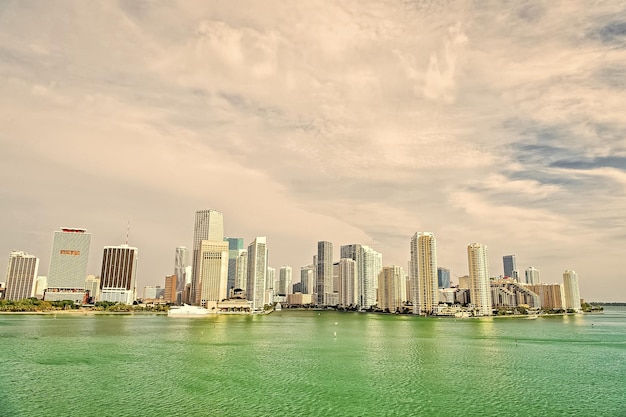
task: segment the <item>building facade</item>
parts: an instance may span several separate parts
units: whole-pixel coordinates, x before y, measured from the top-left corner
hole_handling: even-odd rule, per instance
[[[413,314],[429,315],[434,313],[438,304],[438,275],[436,245],[436,240],[433,234],[429,232],[416,232],[412,238],[410,244],[411,261],[410,262],[411,268],[410,272],[414,293],[412,297],[413,307]]]
[[[467,246],[470,284],[470,301],[474,306],[475,310],[478,315],[487,316],[492,315],[492,305],[487,247],[478,243],[473,243]]]
[[[441,267],[437,267],[438,287],[439,288],[450,288],[450,270],[447,268]]]
[[[200,273],[201,257],[201,247],[202,241],[223,242],[224,240],[223,213],[210,209],[196,211],[195,216],[193,250],[192,273],[190,296],[192,303],[199,305],[202,295],[202,290],[201,286],[202,278]]]
[[[244,242],[243,238],[234,238],[230,237],[225,239],[228,243],[229,252],[228,265],[228,275],[227,286],[229,290],[236,288],[235,284],[237,276],[237,260],[243,250]]]
[[[268,267],[268,254],[266,237],[257,237],[248,247],[248,258],[247,265],[248,269],[247,286],[246,292],[248,299],[251,303],[251,312],[263,312],[265,303],[266,278]]]
[[[314,267],[311,263],[310,265],[302,266],[300,272],[300,284],[301,282],[300,291],[304,294],[314,294]]]
[[[220,241],[202,240],[200,248],[199,280],[197,282],[197,293],[196,304],[212,310],[217,310],[217,303],[222,300],[228,298],[228,261],[229,255],[228,242],[224,241]]]
[[[189,261],[189,252],[186,246],[180,246],[176,248],[175,256],[174,273],[177,278],[176,292],[182,293],[184,290],[186,284],[191,284],[191,273]]]
[[[118,246],[105,246],[103,254],[101,274],[100,275],[100,300],[125,304],[132,304],[136,299],[137,261],[138,263],[138,249],[125,244]]]
[[[540,282],[540,275],[539,270],[531,266],[532,267],[528,267],[525,271],[525,283],[531,285],[539,284]]]
[[[331,242],[323,241],[319,241],[318,244],[316,271],[316,284],[317,304],[321,306],[326,305],[330,305],[333,291],[333,245]]]
[[[518,275],[517,270],[516,259],[515,255],[505,255],[507,256],[503,256],[503,263],[504,277],[510,277],[515,279],[519,278],[516,276]]]
[[[282,295],[287,295],[291,293],[292,289],[293,281],[293,277],[292,268],[286,265],[282,265],[279,271],[279,283],[277,291],[277,294]]]
[[[563,274],[563,279],[565,299],[565,303],[566,309],[570,309],[578,312],[582,311],[581,309],[581,305],[578,278],[576,272],[572,270],[566,270]]]
[[[401,267],[393,265],[388,267],[383,267],[379,275],[378,292],[378,308],[390,312],[400,311],[402,310],[407,297],[405,292],[406,286],[406,274]]]
[[[6,286],[4,299],[9,300],[21,300],[35,296],[35,284],[38,272],[39,264],[39,259],[22,251],[12,251],[9,255],[6,277]]]
[[[51,301],[71,300],[77,303],[85,302],[85,280],[87,276],[87,270],[91,236],[84,228],[64,228],[54,232],[52,249],[48,274],[48,287],[44,295],[44,300]]]
[[[358,289],[358,274],[356,261],[349,258],[341,258],[338,264],[339,290],[338,289],[339,304],[346,306],[357,306],[359,302]]]

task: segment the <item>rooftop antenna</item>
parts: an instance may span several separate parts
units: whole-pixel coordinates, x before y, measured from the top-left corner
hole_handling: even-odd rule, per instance
[[[128,245],[129,236],[130,222],[128,221],[127,227],[126,240],[125,244]]]

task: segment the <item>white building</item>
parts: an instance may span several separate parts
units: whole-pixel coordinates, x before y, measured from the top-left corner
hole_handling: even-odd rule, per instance
[[[492,305],[488,256],[487,247],[478,243],[472,243],[467,247],[468,255],[469,274],[470,284],[470,301],[479,315],[487,316],[492,314]]]
[[[222,300],[228,298],[228,267],[229,253],[228,242],[224,241],[218,241],[202,240],[200,250],[199,279],[196,281],[200,296],[196,303],[210,310],[217,310],[217,303]]]
[[[282,265],[279,271],[279,285],[277,291],[278,294],[283,295],[287,295],[292,292],[293,278],[292,268],[286,265]]]
[[[71,300],[77,303],[83,303],[85,296],[85,281],[87,274],[87,270],[91,236],[85,229],[77,228],[62,228],[61,231],[54,231],[52,250],[50,264],[48,274],[48,287],[45,292],[44,299],[50,301]]]
[[[531,285],[535,285],[540,283],[540,275],[539,270],[531,266],[526,269],[525,274],[525,283]]]
[[[413,293],[412,300],[414,314],[427,315],[433,314],[438,304],[438,282],[437,263],[436,240],[433,234],[429,232],[416,232],[411,240],[410,247],[411,258],[410,265],[410,278],[412,283]]]
[[[248,259],[247,264],[248,270],[247,285],[246,292],[248,299],[251,303],[251,309],[253,313],[258,312],[263,312],[265,303],[266,282],[268,267],[268,254],[266,237],[257,237],[248,247]]]
[[[358,270],[356,262],[352,259],[348,258],[341,258],[338,264],[339,286],[339,304],[346,306],[355,306],[359,304],[358,283]]]
[[[105,246],[103,254],[101,274],[100,277],[100,301],[112,302],[126,304],[132,304],[136,299],[138,249],[124,244],[117,246]]]
[[[202,290],[200,284],[202,280],[200,273],[201,253],[200,253],[202,241],[208,241],[219,242],[224,241],[223,214],[215,210],[208,209],[197,211],[195,215],[193,251],[192,271],[190,301],[196,305],[199,305],[202,297]]]
[[[89,297],[93,303],[100,301],[100,278],[93,275],[88,275],[85,281],[85,290],[89,293]]]
[[[238,254],[235,263],[235,274],[234,289],[241,289],[245,291],[247,286],[247,262],[248,258],[247,251],[242,249],[243,250],[238,250]]]
[[[300,275],[301,289],[302,294],[313,294],[314,290],[314,267],[311,263],[310,265],[302,266],[300,271]]]
[[[565,270],[563,274],[563,279],[565,299],[565,303],[566,309],[571,309],[577,312],[581,312],[581,306],[578,279],[576,272],[572,270]]]
[[[39,263],[39,259],[22,251],[12,251],[9,255],[6,277],[6,281],[5,300],[21,300],[35,296],[35,283],[38,271]]]

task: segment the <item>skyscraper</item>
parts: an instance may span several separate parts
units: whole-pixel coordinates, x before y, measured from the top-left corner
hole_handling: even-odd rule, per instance
[[[331,242],[323,241],[319,241],[318,244],[316,273],[316,283],[317,305],[328,305],[333,292],[333,246]]]
[[[516,259],[515,255],[505,255],[507,256],[503,256],[503,260],[504,274],[505,277],[517,278],[517,272]]]
[[[314,267],[311,263],[310,265],[302,266],[300,273],[301,292],[304,294],[312,294],[314,291],[313,286],[314,288]]]
[[[136,298],[136,281],[138,254],[138,249],[125,244],[118,246],[105,246],[104,249],[100,279],[100,301],[116,302],[126,304],[132,304]]]
[[[235,273],[234,289],[240,289],[245,291],[247,287],[247,265],[248,255],[246,250],[240,249],[242,250],[238,250],[238,254],[235,263],[236,268]]]
[[[223,217],[222,213],[211,209],[197,211],[195,217],[194,233],[193,252],[192,281],[190,297],[192,302],[199,305],[202,295],[200,270],[201,256],[200,252],[202,241],[223,242],[224,240]]]
[[[341,258],[338,264],[339,272],[339,280],[340,284],[338,293],[339,297],[339,304],[346,306],[355,306],[359,304],[358,289],[358,270],[356,262],[352,259],[348,258]]]
[[[266,237],[257,237],[248,247],[248,258],[247,265],[248,269],[247,290],[246,289],[248,301],[251,301],[251,308],[252,312],[263,312],[265,297],[268,256]]]
[[[199,279],[197,289],[195,303],[213,311],[217,311],[217,302],[227,298],[228,294],[227,281],[228,283],[228,242],[221,240],[222,241],[202,240],[200,248]]]
[[[5,300],[21,300],[34,296],[35,286],[35,281],[38,273],[39,259],[22,251],[12,251],[9,255],[6,277],[6,281]]]
[[[176,298],[177,276],[175,275],[167,275],[165,278],[165,283],[164,300],[170,303],[176,302]]]
[[[539,270],[531,266],[526,269],[525,274],[525,283],[528,284],[532,285],[539,284],[540,281],[539,276]]]
[[[191,274],[187,272],[189,272],[189,253],[188,249],[184,246],[180,246],[176,248],[175,257],[174,274],[177,277],[176,282],[176,292],[183,292],[186,284],[191,284]]]
[[[292,286],[293,282],[292,273],[292,268],[286,265],[282,265],[279,271],[279,285],[277,290],[277,294],[282,295],[292,294]]]
[[[357,290],[359,307],[363,309],[367,309],[376,304],[377,298],[378,280],[378,276],[382,268],[382,255],[371,247],[358,244],[342,245],[340,250],[341,258],[346,258],[353,259],[356,263],[357,268],[358,286]]]
[[[565,301],[565,305],[566,309],[570,309],[580,313],[581,307],[578,279],[576,272],[572,270],[565,270],[563,274],[563,278]]]
[[[243,250],[244,243],[243,238],[224,238],[228,243],[229,250],[228,267],[228,280],[227,287],[229,290],[235,288],[236,275],[237,267],[236,265],[237,259]]]
[[[470,284],[470,301],[475,307],[478,315],[488,316],[492,314],[492,305],[487,247],[478,243],[473,243],[467,246]]]
[[[385,311],[394,312],[403,308],[403,304],[406,300],[406,275],[403,268],[394,265],[387,267],[383,267],[379,275],[378,294],[378,307]]]
[[[446,268],[442,267],[438,267],[437,269],[438,279],[438,287],[441,288],[450,288],[450,270]]]
[[[410,246],[411,254],[410,271],[414,294],[412,298],[413,302],[413,314],[428,315],[433,314],[438,304],[438,282],[437,263],[436,240],[433,234],[429,232],[416,232],[412,238]]]
[[[91,234],[86,229],[76,228],[64,228],[54,232],[52,250],[48,275],[48,287],[45,292],[44,299],[50,301],[71,300],[77,303],[83,303],[85,296],[85,280],[87,276],[87,271]]]

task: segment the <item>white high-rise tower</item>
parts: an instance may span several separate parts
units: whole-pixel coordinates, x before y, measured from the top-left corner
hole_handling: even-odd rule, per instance
[[[6,276],[6,287],[5,300],[20,300],[35,296],[35,282],[37,277],[39,262],[38,258],[21,251],[15,251],[10,253]]]
[[[469,276],[470,282],[470,301],[475,307],[479,315],[487,316],[492,314],[492,304],[487,247],[478,243],[472,243],[467,247],[468,253]]]
[[[412,284],[413,296],[412,294],[413,310],[413,314],[428,315],[433,314],[438,304],[438,281],[437,264],[436,241],[433,233],[425,232],[416,232],[411,240],[410,247],[411,252],[410,271],[410,277]]]
[[[201,261],[201,247],[202,241],[223,242],[224,240],[223,216],[220,212],[209,209],[197,211],[195,217],[194,233],[193,252],[192,277],[192,281],[190,299],[194,304],[199,305],[202,298],[202,277],[200,273]]]
[[[83,303],[85,296],[85,282],[87,275],[87,271],[91,234],[84,229],[78,228],[62,228],[61,231],[54,231],[52,250],[48,275],[48,287],[45,292],[44,297],[45,301],[52,301],[71,300],[77,303]]]
[[[268,268],[268,255],[266,237],[257,237],[248,247],[248,258],[247,265],[248,269],[247,286],[246,292],[247,298],[251,303],[252,312],[262,312],[264,308],[267,272]]]
[[[572,270],[565,270],[563,274],[564,291],[565,299],[565,309],[571,309],[577,312],[581,311],[580,293],[579,291],[578,278],[576,272]]]

